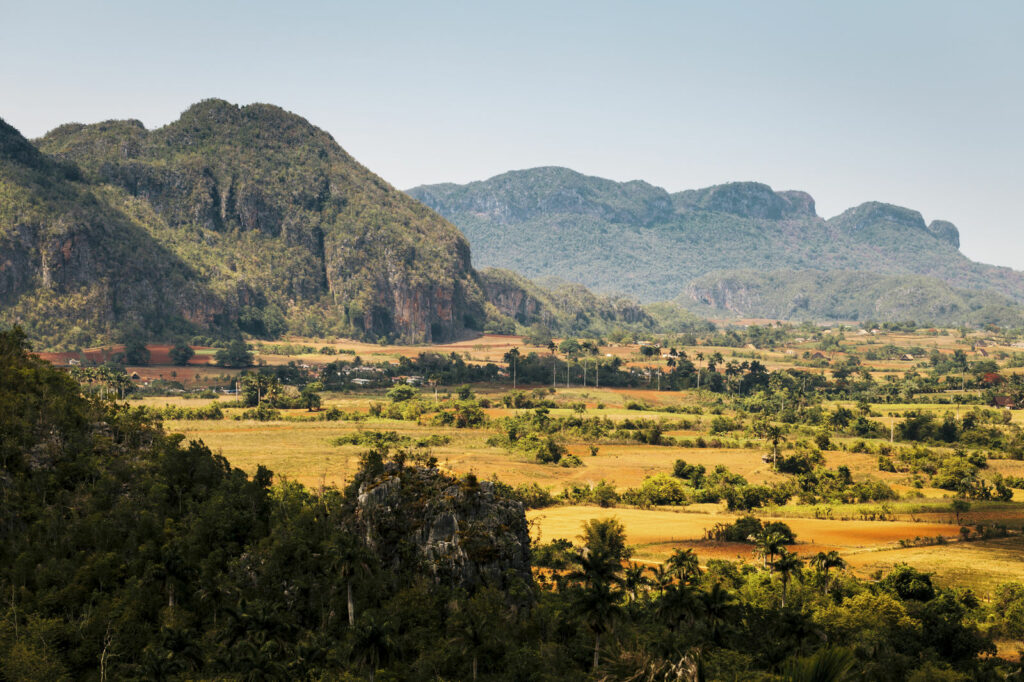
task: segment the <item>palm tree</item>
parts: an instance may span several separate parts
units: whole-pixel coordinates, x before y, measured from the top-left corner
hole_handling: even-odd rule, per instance
[[[396,642],[392,634],[393,628],[390,621],[378,617],[371,613],[357,630],[352,647],[352,655],[359,664],[367,668],[370,681],[373,682],[377,670],[388,661],[397,648]]]
[[[780,442],[785,442],[786,438],[783,430],[781,426],[774,424],[767,424],[764,428],[764,439],[772,444],[772,457],[773,469],[777,468],[778,448]]]
[[[460,649],[471,657],[471,670],[473,682],[477,681],[479,656],[483,652],[490,640],[493,627],[493,614],[478,608],[476,604],[467,603],[451,620],[451,624],[454,631],[451,643]]]
[[[777,532],[762,531],[755,536],[751,536],[751,538],[757,546],[758,552],[763,557],[763,565],[771,571],[774,571],[774,564],[775,556],[785,549],[786,537]]]
[[[717,645],[721,643],[722,635],[728,620],[729,615],[734,609],[736,602],[734,596],[722,587],[721,583],[715,582],[709,591],[701,593],[705,623],[712,642]]]
[[[338,564],[337,575],[344,580],[346,584],[348,620],[350,627],[354,627],[356,616],[353,590],[355,582],[366,579],[370,574],[370,567],[364,551],[355,543],[349,542],[346,546],[337,549],[336,554],[339,560]]]
[[[828,552],[820,552],[811,559],[812,564],[823,577],[822,589],[824,593],[827,589],[830,569],[834,568],[841,569],[846,568],[846,562],[842,558],[837,551],[833,550]]]
[[[714,352],[709,358],[707,364],[709,371],[716,371],[717,366],[724,363],[724,359],[720,352]]]
[[[829,647],[820,650],[810,657],[791,660],[783,669],[782,678],[785,682],[843,682],[850,679],[850,672],[856,661],[852,651],[843,648]]]
[[[552,374],[553,378],[552,389],[556,388],[557,380],[556,372],[557,368],[557,354],[556,356],[557,346],[553,340],[548,343],[547,347],[551,355],[552,361]]]
[[[631,602],[639,600],[639,591],[643,588],[650,585],[652,581],[646,576],[647,568],[641,564],[633,562],[624,569],[624,586]]]
[[[616,519],[593,519],[584,524],[581,538],[585,543],[577,558],[580,568],[567,576],[571,580],[579,581],[582,585],[575,595],[575,606],[583,621],[594,634],[595,638],[593,669],[597,670],[600,660],[600,636],[609,630],[618,614],[618,593],[614,588],[622,583],[622,561],[628,558],[630,552],[626,547],[624,526]]]
[[[595,673],[600,664],[600,643],[602,634],[610,630],[613,623],[618,615],[617,596],[610,583],[598,580],[590,583],[576,593],[574,604],[584,623],[594,634],[593,669]]]
[[[786,603],[788,583],[794,573],[798,573],[803,565],[803,561],[795,554],[782,547],[779,552],[779,558],[772,563],[773,569],[778,572],[782,585],[782,607],[785,608]]]
[[[653,582],[659,589],[659,596],[663,595],[666,587],[672,583],[673,577],[671,571],[666,568],[664,564],[659,564],[654,570]]]
[[[520,357],[520,353],[517,347],[513,346],[510,350],[505,353],[503,360],[511,365],[513,382],[513,391],[516,387],[516,375],[517,367],[516,369],[517,359]]]
[[[698,363],[697,372],[697,383],[696,387],[699,391],[700,385],[701,369]],[[705,358],[704,354],[701,352],[696,352],[695,357],[699,362],[703,362]]]
[[[699,565],[699,561],[697,555],[693,552],[692,547],[684,550],[677,549],[667,561],[671,574],[675,576],[681,581],[685,583],[700,576],[702,572]]]

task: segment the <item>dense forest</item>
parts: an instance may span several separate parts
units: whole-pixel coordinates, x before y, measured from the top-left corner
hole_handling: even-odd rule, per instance
[[[983,604],[970,591],[939,588],[926,573],[900,565],[876,582],[861,582],[842,570],[842,556],[825,555],[808,565],[781,547],[786,528],[755,529],[765,559],[756,563],[705,561],[682,549],[656,572],[631,561],[622,525],[613,519],[588,521],[577,536],[530,546],[521,494],[500,482],[444,473],[430,454],[429,445],[368,439],[358,472],[345,488],[304,489],[261,468],[251,479],[201,444],[166,432],[147,411],[83,394],[74,379],[28,353],[21,331],[0,333],[0,485],[4,502],[0,519],[0,678],[8,680],[61,679],[465,679],[803,680],[812,679],[924,680],[1003,679],[1019,667],[992,656],[991,632],[1013,635],[1021,594],[1009,590],[994,604]]]

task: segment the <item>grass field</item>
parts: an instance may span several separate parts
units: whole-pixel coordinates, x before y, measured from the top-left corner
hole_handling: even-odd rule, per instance
[[[414,439],[440,433],[451,441],[431,450],[442,466],[457,474],[471,472],[482,478],[497,477],[508,484],[537,483],[557,493],[570,485],[609,482],[620,490],[640,485],[647,476],[669,472],[678,458],[713,470],[719,464],[757,484],[784,479],[762,460],[767,445],[747,432],[721,434],[746,446],[737,448],[653,446],[636,443],[601,443],[594,457],[587,442],[570,442],[567,449],[584,463],[574,468],[543,464],[486,443],[494,428],[460,429],[428,425],[428,414],[416,422],[371,418],[358,422],[299,421],[290,417],[311,416],[303,410],[286,413],[290,419],[265,422],[232,419],[242,410],[228,407],[228,419],[217,421],[166,421],[167,428],[201,440],[250,474],[262,463],[280,476],[314,487],[345,484],[356,470],[362,445],[335,446],[331,441],[342,434],[368,430],[394,431]],[[935,573],[940,583],[968,585],[985,592],[998,583],[1024,576],[1024,540],[1019,535],[994,540],[961,542],[949,491],[914,487],[906,474],[879,471],[877,454],[849,452],[854,438],[835,438],[838,448],[825,453],[827,468],[848,467],[856,480],[877,480],[892,486],[904,499],[882,504],[821,505],[792,504],[758,510],[759,516],[784,520],[798,536],[792,550],[803,556],[835,548],[847,559],[854,573],[865,576],[903,561]],[[692,547],[701,558],[754,559],[750,544],[714,542],[705,538],[706,530],[737,518],[721,504],[696,504],[685,507],[645,509],[626,507],[559,506],[528,512],[535,539],[575,538],[587,519],[615,516],[624,523],[637,560],[659,562],[679,547]],[[599,415],[615,421],[640,418],[690,421],[693,429],[666,434],[683,438],[705,437],[713,416],[707,408],[713,396],[689,392],[559,386],[552,398],[561,406],[551,410],[552,417],[570,415],[569,403],[584,402],[589,417]],[[372,363],[426,352],[457,353],[470,362],[499,362],[506,351],[516,345],[523,352],[548,353],[545,348],[527,347],[519,337],[489,336],[441,346],[384,346],[346,341],[285,340],[290,343],[349,351]],[[965,524],[1002,522],[1015,529],[1024,526],[1024,493],[1017,491],[1013,503],[977,503],[959,520]],[[148,367],[137,370],[142,378],[176,378],[205,385],[236,372],[203,365],[213,352],[205,349],[188,368]],[[960,337],[892,334],[857,338],[860,351],[885,343],[937,349],[944,353],[970,346]],[[801,367],[803,353],[814,349],[807,343],[776,351],[705,347],[687,351],[720,352],[726,358],[756,356],[769,367]],[[357,393],[324,393],[324,407],[367,413],[372,402],[384,402],[383,390]],[[886,426],[908,410],[955,411],[955,405],[905,403],[873,405],[874,419]],[[316,353],[294,356],[260,355],[267,364],[293,362],[316,365],[347,357]],[[662,359],[641,359],[637,346],[602,346],[601,353],[616,355],[628,363],[660,363]],[[1024,476],[1024,461],[991,459],[987,473]],[[917,363],[901,361],[872,362],[872,374],[903,374]],[[199,407],[211,401],[170,397],[142,399],[142,404]],[[947,545],[901,546],[899,542],[938,536],[951,539]],[[705,407],[703,415],[673,414],[658,408],[699,405]],[[509,387],[473,386],[476,394],[495,400]],[[514,414],[516,410],[493,406],[485,411],[491,420]],[[644,411],[625,409],[628,401],[641,401],[651,408]],[[1013,413],[1014,423],[1024,423],[1024,412]],[[851,401],[830,404],[852,408]]]

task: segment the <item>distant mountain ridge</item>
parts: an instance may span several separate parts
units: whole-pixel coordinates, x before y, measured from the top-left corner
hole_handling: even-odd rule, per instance
[[[976,263],[959,253],[959,231],[950,221],[926,222],[917,210],[869,201],[828,220],[817,215],[813,197],[802,191],[775,191],[763,183],[741,182],[673,193],[639,180],[623,183],[583,175],[567,168],[547,167],[505,173],[480,182],[420,186],[407,192],[456,224],[470,240],[476,265],[511,269],[533,278],[552,276],[580,283],[599,292],[629,296],[644,301],[675,299],[696,310],[762,317],[770,311],[789,311],[788,316],[845,319],[838,311],[865,311],[864,304],[846,305],[863,290],[864,278],[851,278],[838,273],[875,273],[914,299],[929,300],[929,306],[881,305],[874,309],[874,319],[905,319],[909,315],[943,324],[979,324],[996,319],[1014,321],[1020,318],[1016,306],[1024,301],[1024,274],[1010,269]],[[825,285],[836,299],[832,314],[824,304],[813,309],[798,302]],[[741,281],[749,286],[751,273],[760,273],[757,296],[723,296]],[[727,298],[733,302],[724,309],[718,304]],[[841,290],[858,282],[858,290]],[[771,287],[785,280],[787,287]]]

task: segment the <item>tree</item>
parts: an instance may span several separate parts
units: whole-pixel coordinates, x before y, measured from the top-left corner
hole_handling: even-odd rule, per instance
[[[957,525],[961,524],[961,516],[969,511],[971,507],[970,502],[963,498],[957,497],[951,502],[951,507],[955,515]]]
[[[264,398],[275,392],[279,387],[279,382],[276,376],[259,372],[252,374],[247,374],[242,377],[240,382],[242,389],[246,394],[246,404],[259,406]]]
[[[675,550],[673,554],[667,561],[671,573],[684,583],[694,580],[700,576],[702,572],[700,567],[698,558],[691,548],[683,550],[679,549]]]
[[[452,636],[449,642],[470,657],[472,680],[477,680],[479,659],[495,639],[497,634],[505,632],[501,625],[504,607],[503,593],[492,587],[488,587],[477,592],[473,597],[461,602],[456,602],[456,611],[449,620],[449,625]]]
[[[843,682],[850,679],[850,673],[857,660],[850,650],[842,648],[829,647],[821,649],[810,657],[791,660],[784,666],[781,679],[785,682]]]
[[[778,532],[761,530],[763,531],[752,537],[759,553],[762,557],[764,566],[774,570],[774,565],[775,556],[783,550],[786,542],[785,536]]]
[[[393,634],[394,629],[390,621],[372,612],[364,620],[363,624],[357,629],[352,644],[352,657],[366,669],[371,682],[375,679],[376,671],[388,662],[397,649],[397,643]]]
[[[234,340],[225,348],[218,350],[215,355],[215,361],[218,366],[230,368],[243,368],[253,366],[253,356],[244,341],[240,340]]]
[[[811,563],[823,577],[822,586],[823,592],[827,590],[830,569],[834,568],[841,569],[846,568],[846,563],[836,550],[832,550],[826,553],[821,551],[811,559]]]
[[[637,601],[639,597],[639,591],[643,588],[651,584],[651,580],[646,576],[647,568],[641,564],[637,563],[632,563],[624,570],[624,586],[629,597],[630,601]]]
[[[777,424],[769,424],[765,426],[764,433],[765,440],[771,443],[771,464],[773,469],[778,469],[778,443],[785,440],[785,436],[781,426]]]
[[[786,606],[788,584],[793,574],[798,573],[803,565],[803,561],[796,554],[791,552],[783,547],[779,551],[779,557],[772,564],[774,572],[777,572],[782,583],[782,608]]]
[[[630,553],[625,543],[625,528],[617,519],[592,519],[584,524],[580,538],[585,543],[577,558],[580,568],[569,575],[569,579],[581,582],[581,587],[575,594],[574,605],[584,622],[595,636],[593,668],[596,672],[599,665],[601,635],[609,630],[618,613],[617,608],[618,595],[615,588],[621,584],[622,562],[630,557]]]
[[[183,366],[187,365],[190,359],[194,356],[195,352],[188,344],[182,343],[178,343],[171,348],[169,352],[170,357],[173,364],[179,366]]]
[[[389,389],[386,393],[386,397],[394,403],[409,401],[418,397],[419,393],[415,388],[407,384],[398,384]]]
[[[138,338],[131,338],[126,342],[124,354],[126,364],[131,365],[148,365],[150,361],[150,352],[143,341]]]
[[[312,382],[304,386],[300,391],[300,397],[303,405],[310,411],[317,411],[321,406],[322,402],[319,393],[324,388],[322,382]]]
[[[504,361],[510,365],[512,371],[511,372],[513,380],[513,391],[516,387],[517,369],[517,363],[520,353],[517,347],[513,347],[504,354]]]

